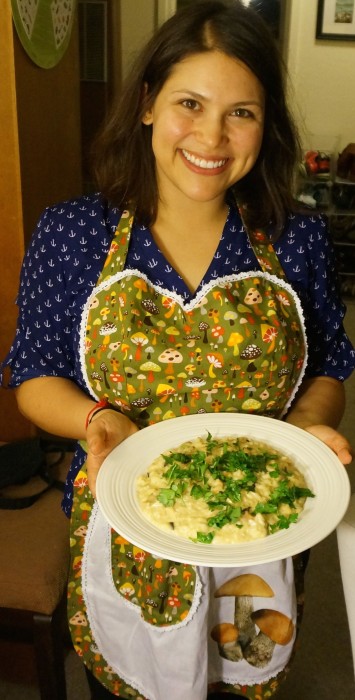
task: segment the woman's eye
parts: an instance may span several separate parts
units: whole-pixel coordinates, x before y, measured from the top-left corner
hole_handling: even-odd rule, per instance
[[[184,100],[183,100],[181,104],[188,109],[192,110],[196,110],[199,109],[199,104],[196,100],[189,98]]]
[[[232,115],[244,119],[253,118],[253,113],[249,110],[245,108],[236,108],[232,113]]]

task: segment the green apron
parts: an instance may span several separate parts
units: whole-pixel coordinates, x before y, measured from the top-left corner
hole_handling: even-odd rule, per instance
[[[124,269],[133,220],[132,215],[126,210],[122,215],[96,288],[89,297],[82,319],[81,350],[84,375],[91,394],[97,399],[106,398],[141,428],[170,418],[205,412],[247,412],[281,419],[290,404],[302,379],[306,362],[306,345],[299,300],[288,283],[272,246],[263,232],[247,233],[261,269],[220,278],[205,285],[191,302],[186,303],[177,295],[153,285],[140,271]],[[167,627],[188,625],[199,604],[201,581],[195,567],[158,559],[128,542],[113,530],[110,534],[110,550],[112,581],[117,595],[135,607],[147,625]],[[142,687],[122,679],[105,660],[93,636],[81,581],[82,559],[93,502],[84,469],[76,476],[71,526],[72,572],[68,590],[69,619],[74,646],[88,667],[111,692],[122,697],[145,698]],[[260,683],[210,683],[210,689],[224,688],[254,699],[270,697],[277,685],[277,678],[266,674]]]

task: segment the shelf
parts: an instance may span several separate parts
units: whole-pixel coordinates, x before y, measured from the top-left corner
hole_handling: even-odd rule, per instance
[[[297,198],[301,204],[308,204],[311,214],[322,214],[327,217],[329,224],[329,230],[335,249],[336,265],[340,283],[341,294],[343,298],[355,299],[355,182],[350,182],[335,176],[334,172],[330,172],[330,176],[326,178],[317,176],[300,177],[297,184]]]

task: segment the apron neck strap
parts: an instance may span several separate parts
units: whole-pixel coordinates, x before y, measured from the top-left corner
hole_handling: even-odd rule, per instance
[[[243,226],[247,234],[251,246],[261,268],[263,272],[268,272],[285,279],[286,277],[274,248],[269,238],[264,229],[260,228],[256,229],[256,230],[249,228],[245,221],[243,213],[244,207],[238,203],[236,203],[242,220]]]

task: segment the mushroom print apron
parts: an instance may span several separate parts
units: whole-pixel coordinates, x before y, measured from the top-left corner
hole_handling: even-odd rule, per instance
[[[68,593],[69,624],[75,649],[98,680],[116,696],[146,700],[205,700],[208,692],[224,689],[255,700],[271,697],[275,691],[291,657],[296,635],[297,604],[294,580],[299,561],[288,559],[264,565],[230,568],[195,567],[161,559],[129,543],[106,523],[88,488],[85,467],[75,477],[71,532],[72,562]],[[175,417],[207,412],[247,412],[281,419],[292,399],[303,376],[306,359],[306,343],[299,300],[287,282],[271,243],[262,231],[248,234],[261,270],[227,276],[207,284],[189,303],[184,302],[181,297],[154,285],[137,270],[124,269],[133,218],[127,210],[122,215],[98,283],[89,298],[82,319],[81,351],[84,375],[91,395],[97,399],[106,397],[112,406],[129,416],[140,428]]]

